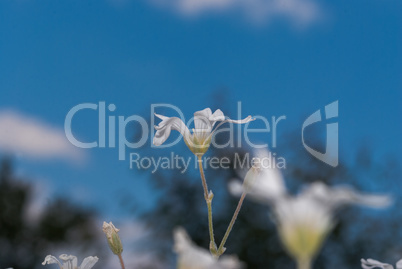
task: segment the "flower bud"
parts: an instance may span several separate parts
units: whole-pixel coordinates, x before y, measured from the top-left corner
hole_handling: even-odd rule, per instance
[[[103,225],[103,231],[105,234],[107,238],[108,243],[110,248],[115,255],[120,255],[123,251],[123,247],[121,241],[121,240],[118,234],[119,230],[111,223],[113,222],[108,223],[104,222]]]
[[[214,196],[213,192],[210,190],[208,196],[208,200],[211,201],[212,201],[212,200]]]
[[[261,171],[261,167],[258,165],[254,165],[253,163],[253,165],[246,174],[243,185],[246,192],[249,192],[252,188],[255,183],[255,182]]]

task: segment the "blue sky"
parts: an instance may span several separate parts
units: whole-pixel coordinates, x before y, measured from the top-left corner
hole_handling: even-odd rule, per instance
[[[149,114],[151,104],[168,103],[177,105],[189,118],[193,112],[215,104],[211,98],[217,89],[225,88],[229,107],[234,118],[237,100],[242,102],[243,115],[288,116],[283,130],[299,129],[306,116],[334,101],[339,100],[340,149],[342,158],[347,161],[360,144],[368,143],[379,158],[387,154],[398,156],[402,149],[401,107],[402,93],[402,2],[398,0],[334,1],[292,0],[285,9],[271,1],[255,1],[255,7],[242,0],[211,1],[199,6],[199,0],[155,1],[105,0],[93,1],[5,0],[0,2],[0,112],[8,115],[9,111],[27,120],[34,119],[56,131],[62,131],[66,114],[74,106],[81,103],[96,103],[103,101],[117,105],[116,115]],[[89,205],[97,206],[107,217],[120,214],[112,197],[122,188],[145,200],[152,195],[143,177],[128,169],[128,162],[118,161],[117,149],[95,149],[82,151],[84,158],[76,162],[62,156],[39,157],[13,148],[18,173],[50,186],[49,199],[52,193],[62,194]],[[97,137],[97,114],[88,113],[76,123],[76,136],[89,141]],[[4,144],[0,151],[5,154]]]

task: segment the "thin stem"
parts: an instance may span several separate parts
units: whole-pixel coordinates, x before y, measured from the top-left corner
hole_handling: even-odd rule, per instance
[[[242,206],[242,205],[247,193],[245,192],[243,192],[239,201],[237,207],[231,220],[223,238],[217,252],[218,257],[224,253],[225,249],[224,247],[227,240],[234,225]]]
[[[198,157],[198,161],[200,173],[202,181],[202,183],[204,191],[204,197],[207,202],[209,199],[207,183],[205,177],[203,169],[202,160],[202,156],[199,155]]]
[[[216,249],[216,245],[214,237],[213,227],[212,210],[212,195],[210,198],[208,191],[207,183],[205,177],[203,169],[202,160],[202,156],[198,154],[198,161],[201,178],[204,191],[204,197],[207,204],[208,210],[208,221],[209,225],[210,245],[210,250],[213,255],[215,255]]]
[[[120,254],[118,255],[117,255],[119,259],[121,266],[122,269],[125,269],[125,267],[123,259],[121,254]]]
[[[307,258],[299,258],[297,261],[297,268],[300,269],[311,269],[312,267],[311,259]]]

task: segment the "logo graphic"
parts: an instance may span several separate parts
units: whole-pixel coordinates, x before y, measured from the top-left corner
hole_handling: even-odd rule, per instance
[[[331,166],[334,167],[338,166],[338,123],[330,123],[326,124],[326,148],[324,154],[310,147],[305,143],[304,136],[304,129],[308,126],[321,121],[322,119],[320,110],[317,110],[304,121],[302,128],[302,141],[303,145],[309,153],[321,161],[326,163]],[[338,118],[338,100],[332,103],[325,106],[325,119]]]

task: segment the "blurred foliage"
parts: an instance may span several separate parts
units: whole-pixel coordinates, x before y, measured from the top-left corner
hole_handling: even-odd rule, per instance
[[[342,163],[335,169],[315,159],[307,153],[300,143],[295,142],[282,147],[287,166],[283,171],[286,183],[290,191],[295,193],[307,183],[321,181],[330,185],[345,184],[351,185],[360,191],[390,193],[396,198],[395,203],[391,208],[383,210],[370,210],[354,207],[340,211],[338,215],[338,223],[327,240],[322,251],[316,261],[314,268],[336,269],[343,268],[360,268],[360,258],[374,258],[392,263],[402,256],[402,236],[400,228],[402,224],[401,198],[401,175],[398,162],[391,158],[379,163],[372,159],[369,149],[365,148],[357,153],[356,160],[349,165]],[[192,165],[189,171],[182,173],[176,170],[160,170],[149,177],[155,190],[159,195],[155,207],[141,215],[152,233],[148,242],[149,251],[156,251],[156,255],[174,266],[174,256],[172,252],[172,230],[178,226],[184,227],[197,244],[207,249],[209,244],[206,207],[199,175]],[[228,254],[235,254],[246,263],[248,269],[272,269],[295,268],[294,264],[282,248],[268,207],[260,205],[246,199],[234,228],[226,245]],[[220,243],[239,199],[230,195],[227,188],[229,181],[239,177],[239,171],[232,169],[222,170],[209,169],[205,171],[209,187],[215,194],[213,202],[213,216],[216,242]],[[228,156],[233,162],[235,153],[246,154],[247,150],[214,150],[212,147],[206,155],[219,157]],[[183,150],[177,149],[185,157],[191,157],[190,151],[183,146]],[[290,134],[288,141],[298,141],[298,134]],[[157,154],[169,154],[161,149],[156,153],[154,149],[152,155],[158,158]]]
[[[29,269],[42,267],[41,263],[47,254],[57,255],[62,253],[53,253],[62,246],[79,244],[81,249],[88,248],[96,238],[97,227],[95,225],[93,212],[71,204],[65,199],[58,198],[53,201],[49,201],[41,213],[34,217],[33,221],[27,214],[27,213],[34,197],[33,185],[27,181],[16,178],[13,172],[10,159],[5,159],[1,162],[0,173],[0,268]]]

